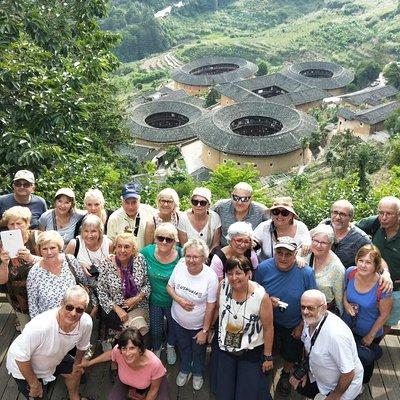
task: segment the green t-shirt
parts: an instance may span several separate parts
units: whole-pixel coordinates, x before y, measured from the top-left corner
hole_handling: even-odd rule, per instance
[[[374,229],[374,222],[377,218],[377,216],[372,216],[360,220],[356,225],[365,232],[370,235],[372,235],[372,243],[380,250],[382,257],[388,265],[391,278],[394,282],[400,279],[400,231],[393,237],[389,239],[386,239],[386,234],[384,229],[380,227],[378,229]],[[400,290],[400,284],[394,284],[394,290]]]
[[[148,277],[151,287],[151,292],[149,301],[151,305],[162,307],[172,306],[172,299],[167,292],[166,288],[169,279],[175,266],[178,262],[182,255],[182,249],[177,246],[178,256],[174,261],[168,264],[159,263],[155,256],[155,244],[151,244],[140,250],[140,251],[147,261],[148,267]]]

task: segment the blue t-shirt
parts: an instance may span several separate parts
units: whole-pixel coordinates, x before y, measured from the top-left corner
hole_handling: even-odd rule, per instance
[[[300,301],[302,294],[307,290],[317,288],[313,270],[308,265],[300,269],[296,264],[288,271],[282,271],[276,267],[275,259],[271,258],[262,262],[256,270],[255,277],[255,281],[264,287],[267,293],[271,296],[277,297],[282,301],[288,303],[287,309],[281,312],[279,308],[274,308],[274,323],[287,328],[293,328],[298,325],[302,318],[301,314]]]
[[[366,293],[359,293],[355,287],[355,278],[348,280],[349,273],[357,268],[354,266],[347,269],[345,277],[347,282],[346,295],[347,301],[358,305],[358,312],[357,317],[353,319],[350,315],[344,312],[342,317],[348,326],[352,329],[354,334],[358,335],[363,337],[369,333],[372,327],[379,316],[378,299],[377,300],[379,285],[379,281]],[[379,295],[380,300],[381,299],[392,296],[392,292],[386,293],[381,292]],[[383,335],[383,327],[377,333],[375,337],[379,337]]]

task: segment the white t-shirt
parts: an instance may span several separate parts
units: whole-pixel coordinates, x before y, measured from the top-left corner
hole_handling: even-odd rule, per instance
[[[203,270],[197,275],[191,275],[188,271],[184,259],[182,259],[175,267],[167,285],[173,287],[177,295],[194,303],[194,309],[190,312],[185,310],[175,301],[173,301],[171,311],[172,316],[177,323],[186,329],[192,330],[201,329],[203,326],[204,317],[207,303],[212,303],[216,302],[218,289],[218,279],[215,272],[209,266],[203,265]]]
[[[43,378],[47,383],[55,379],[52,374],[68,352],[76,346],[80,350],[87,350],[90,345],[90,339],[92,328],[92,319],[88,314],[84,313],[81,318],[75,329],[67,334],[62,334],[57,321],[57,314],[60,308],[54,308],[36,316],[27,324],[21,334],[14,341],[9,348],[6,365],[8,371],[14,378],[21,379],[25,379],[18,367],[15,360],[23,362],[31,361],[32,370],[39,379]]]
[[[342,396],[340,400],[353,400],[360,394],[362,386],[363,376],[363,367],[358,357],[356,345],[353,335],[349,327],[337,316],[328,311],[328,316],[322,327],[320,332],[311,351],[309,362],[310,366],[310,382],[316,381],[320,392],[325,395],[335,389],[342,373],[348,373],[354,370],[355,374],[351,384]],[[302,338],[305,348],[308,354],[311,344],[311,338],[309,334],[308,326],[305,324],[303,329]]]
[[[260,262],[272,257],[273,257],[273,247],[275,238],[272,238],[274,234],[271,230],[271,226],[272,220],[268,220],[259,224],[254,231],[254,236],[261,245],[262,248],[259,257]],[[298,220],[294,219],[294,224],[296,227],[296,233],[293,238],[298,246],[311,244],[311,238],[307,226],[302,222]]]
[[[188,239],[195,238],[204,240],[207,245],[211,247],[213,237],[215,232],[221,225],[221,221],[220,216],[215,212],[209,209],[209,221],[199,233],[191,224],[187,212],[181,213],[177,229],[187,234]]]
[[[85,264],[89,265],[93,264],[99,266],[109,255],[109,247],[112,242],[106,235],[103,235],[102,243],[98,250],[94,251],[89,250],[86,246],[84,241],[79,234],[78,238],[80,242],[79,245],[79,249],[76,258],[80,264]]]

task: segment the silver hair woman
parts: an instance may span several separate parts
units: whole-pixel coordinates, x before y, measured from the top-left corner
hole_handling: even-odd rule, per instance
[[[311,254],[309,257],[309,264],[314,270],[318,290],[324,293],[327,299],[328,305],[328,309],[340,316],[343,311],[343,304],[344,282],[345,269],[340,260],[331,249],[334,239],[334,233],[332,227],[328,225],[321,224],[310,231],[311,239]]]

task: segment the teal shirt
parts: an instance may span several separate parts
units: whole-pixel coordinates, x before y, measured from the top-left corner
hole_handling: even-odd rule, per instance
[[[376,221],[377,215],[372,217],[368,217],[360,220],[356,225],[365,232],[370,235],[372,234],[372,243],[380,250],[382,257],[388,265],[391,278],[394,282],[400,279],[400,231],[393,237],[389,239],[386,238],[386,234],[383,228],[379,227],[373,235],[373,229],[375,219]],[[400,284],[394,283],[394,290],[400,290]]]
[[[160,263],[155,256],[155,252],[156,244],[150,244],[142,249],[140,251],[147,261],[148,267],[148,272],[147,272],[151,287],[151,292],[149,301],[151,305],[162,307],[167,307],[172,305],[172,299],[167,292],[166,288],[169,279],[175,266],[178,262],[182,255],[182,249],[177,246],[178,256],[173,262],[166,264]]]

